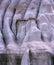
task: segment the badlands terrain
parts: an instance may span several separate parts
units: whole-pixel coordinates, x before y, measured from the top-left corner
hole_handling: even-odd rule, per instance
[[[54,65],[54,0],[0,0],[0,65]]]

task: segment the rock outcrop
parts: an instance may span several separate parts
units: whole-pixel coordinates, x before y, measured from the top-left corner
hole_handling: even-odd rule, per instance
[[[0,65],[54,65],[54,1],[52,0],[0,0]]]

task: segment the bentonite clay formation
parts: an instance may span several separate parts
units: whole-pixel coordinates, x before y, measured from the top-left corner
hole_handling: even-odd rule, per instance
[[[54,65],[54,0],[0,0],[0,65]]]

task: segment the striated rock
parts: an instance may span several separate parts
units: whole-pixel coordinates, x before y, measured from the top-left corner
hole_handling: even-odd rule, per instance
[[[30,19],[36,19],[37,12],[39,5],[40,0],[36,1],[38,0],[32,0],[28,8],[24,17],[24,19],[27,19],[25,20]]]
[[[2,27],[3,24],[4,23],[2,23],[5,12],[7,8],[10,3],[10,0],[4,0],[6,1],[3,0],[1,4],[0,5],[0,30],[2,30],[3,25]]]
[[[20,52],[19,55],[20,56],[22,56],[21,64],[28,64],[28,63],[33,65],[37,64],[41,65],[39,64],[43,65],[41,64],[44,63],[44,65],[51,65],[51,55],[53,55],[54,54],[52,49],[53,47],[51,45],[51,49],[48,45],[46,47],[46,41],[45,43],[43,42],[33,41],[35,42],[30,42],[24,43],[22,44],[19,52]],[[11,57],[13,62],[14,63],[16,63],[16,60],[13,59],[16,58],[16,55],[13,56],[13,58],[12,55],[8,55],[11,56],[10,60],[11,60]],[[30,57],[30,62],[29,60]],[[9,62],[12,63],[11,61]],[[30,53],[29,51],[30,49]],[[51,43],[52,45],[52,42]],[[22,55],[20,55],[20,54],[21,54]],[[28,55],[29,54],[31,55]],[[25,62],[24,63],[24,61],[25,61]],[[10,65],[11,65],[11,64],[10,64]]]
[[[16,11],[14,17],[13,17],[13,24],[12,24],[12,29],[15,35],[16,35],[16,23],[18,19],[18,22],[22,22],[22,20],[25,20],[23,18],[27,9],[31,1],[31,0],[20,0],[19,4],[17,4],[17,6],[16,6]],[[21,20],[22,19],[22,20]],[[20,20],[21,20],[21,21]],[[21,23],[20,24],[21,24]]]
[[[12,31],[11,32],[11,27],[10,27],[12,20],[14,12],[14,8],[17,4],[18,0],[12,0],[10,4],[7,9],[4,19],[4,23],[3,30],[4,35],[7,46],[8,49],[11,49],[12,46],[14,48],[18,47],[17,46],[15,41],[15,37]],[[15,45],[16,47],[14,47]],[[8,34],[8,35],[7,36],[7,34]],[[10,46],[11,46],[11,47],[10,47]]]
[[[29,51],[30,55],[29,57],[30,59],[30,63],[33,65],[39,64],[40,65],[41,64],[42,65],[43,62],[44,64],[45,65],[51,65],[51,55],[53,55],[53,51],[52,48],[51,48],[47,45],[46,47],[46,41],[45,43],[43,42],[34,41],[34,42],[23,43],[23,45],[21,47],[22,50],[19,50],[22,52],[23,50],[23,58],[25,58],[26,57],[28,58],[26,55],[27,55],[26,53],[25,57],[24,57],[24,55],[25,50],[30,49],[30,53]],[[27,48],[26,49],[26,47],[27,47]],[[23,61],[24,61],[24,60],[23,59]]]
[[[21,65],[30,65],[29,53],[29,49],[27,49],[23,55],[21,63]]]
[[[39,14],[51,13],[52,12],[52,8],[53,8],[51,4],[51,1],[49,0],[42,0],[39,12]]]
[[[23,21],[19,21],[19,25],[16,27],[18,27],[17,32],[16,39],[17,37],[17,42],[18,44],[22,43],[24,38],[26,34],[26,32],[25,23]]]
[[[3,39],[3,37],[1,31],[0,32],[0,54],[5,53],[6,52],[5,45]]]
[[[23,42],[29,42],[27,41],[31,42],[29,41],[36,41],[34,40],[39,41],[41,40],[41,34],[40,29],[39,31],[37,27],[32,24],[35,22],[31,22],[31,27],[29,31],[27,33],[25,37]]]
[[[52,0],[0,0],[0,65],[54,65],[54,1]]]

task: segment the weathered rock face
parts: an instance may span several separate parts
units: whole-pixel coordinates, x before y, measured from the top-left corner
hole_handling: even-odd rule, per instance
[[[0,65],[54,65],[54,0],[0,0]]]

